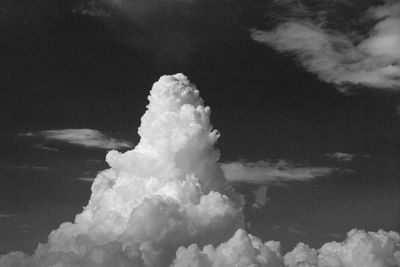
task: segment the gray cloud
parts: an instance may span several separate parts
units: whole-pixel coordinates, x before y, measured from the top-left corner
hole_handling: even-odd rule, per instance
[[[81,146],[105,149],[109,149],[128,148],[132,147],[132,143],[128,141],[112,138],[97,130],[91,129],[62,129],[58,130],[47,130],[33,133],[31,132],[20,134],[21,136],[34,137],[42,137],[46,139],[53,140],[61,141],[67,143]]]
[[[41,144],[35,144],[33,147],[38,149],[50,151],[57,152],[61,151],[59,149],[48,146]]]
[[[88,182],[92,183],[95,179],[96,178],[84,177],[80,177],[76,179],[83,182]]]
[[[342,152],[337,152],[335,153],[329,154],[325,154],[328,156],[338,160],[339,161],[352,161],[356,156],[356,155],[348,153]]]
[[[220,164],[225,174],[226,180],[233,182],[240,182],[261,184],[265,184],[285,182],[298,181],[300,182],[309,181],[315,178],[326,176],[332,173],[336,169],[328,167],[306,167],[288,162],[283,160],[281,160],[275,163],[266,161],[250,162],[233,162]]]
[[[309,8],[303,3],[308,1],[284,1],[279,4],[286,4],[291,11],[288,16],[272,30],[263,30],[251,29],[251,37],[256,41],[268,45],[281,52],[293,54],[307,70],[317,75],[321,80],[336,84],[343,91],[348,91],[348,84],[359,84],[376,88],[396,90],[400,89],[400,2],[387,0],[384,5],[377,7],[372,7],[363,13],[361,19],[356,22],[352,21],[355,25],[353,31],[345,30],[341,22],[342,29],[335,26],[335,22],[330,17],[331,13],[335,14],[334,6],[324,4],[317,10]],[[364,34],[360,29],[370,27],[368,33]],[[349,5],[349,1],[343,3]]]
[[[252,208],[255,209],[263,208],[269,199],[267,196],[268,187],[264,185],[262,186],[260,186],[257,190],[253,191],[254,201],[253,205],[252,203]]]

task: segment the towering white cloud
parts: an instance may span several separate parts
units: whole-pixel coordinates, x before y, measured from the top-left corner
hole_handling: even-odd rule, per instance
[[[327,243],[318,252],[301,243],[291,252],[282,258],[279,241],[264,242],[244,231],[243,198],[234,191],[225,179],[218,161],[220,153],[213,147],[219,136],[209,123],[210,109],[204,106],[198,90],[181,74],[162,77],[154,84],[149,97],[149,104],[139,129],[140,141],[134,149],[124,153],[110,151],[105,158],[111,168],[99,173],[92,185],[92,194],[88,204],[73,222],[64,223],[50,234],[46,244],[39,244],[33,255],[27,255],[21,252],[14,252],[0,257],[0,267],[138,267],[142,266],[161,267],[167,266],[184,267],[230,266],[301,267],[400,267],[399,234],[392,232],[367,233],[363,231],[351,231],[344,243]],[[261,193],[265,199],[266,188]]]
[[[20,253],[13,253],[0,258],[0,266],[114,266],[167,266],[173,259],[176,250],[180,245],[194,242],[198,244],[219,243],[225,240],[239,227],[243,227],[242,200],[227,183],[217,162],[220,153],[213,147],[220,134],[209,123],[210,109],[204,106],[198,90],[181,73],[171,76],[164,76],[152,87],[146,112],[143,116],[139,132],[141,139],[135,148],[125,153],[110,151],[107,155],[106,160],[111,168],[100,173],[96,178],[92,186],[92,194],[88,204],[81,213],[76,216],[74,223],[64,223],[49,235],[48,243],[39,245],[33,256],[27,256]]]
[[[346,90],[346,84],[360,84],[377,88],[388,89],[400,89],[400,54],[399,50],[400,44],[400,2],[387,0],[384,5],[370,8],[364,17],[372,21],[379,20],[366,34],[342,31],[330,27],[326,16],[334,11],[330,9],[315,12],[302,6],[300,1],[288,1],[281,3],[303,11],[307,15],[298,17],[299,11],[280,24],[274,29],[269,31],[257,30],[252,30],[251,35],[255,41],[266,44],[281,52],[288,52],[294,54],[305,68],[318,76],[322,80],[337,84],[341,90]]]

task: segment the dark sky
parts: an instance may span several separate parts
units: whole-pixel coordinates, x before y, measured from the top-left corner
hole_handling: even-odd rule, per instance
[[[246,160],[284,159],[306,164],[339,168],[342,172],[307,183],[293,183],[286,186],[274,186],[267,192],[270,200],[263,209],[247,211],[252,226],[249,231],[266,240],[281,239],[286,250],[301,240],[317,247],[328,240],[343,239],[345,233],[352,228],[400,230],[400,171],[399,167],[400,135],[400,116],[397,111],[400,93],[353,85],[349,94],[340,93],[334,85],[322,81],[307,71],[290,55],[280,53],[251,39],[248,29],[254,27],[269,27],[273,26],[269,1],[199,1],[192,3],[177,1],[134,1],[123,10],[100,6],[105,15],[90,15],[80,11],[86,6],[83,1],[25,0],[17,1],[3,0],[0,5],[0,214],[13,215],[0,217],[0,253],[16,250],[32,251],[38,242],[45,242],[48,233],[62,222],[71,221],[87,202],[90,195],[90,183],[78,181],[76,177],[95,177],[96,172],[108,167],[103,161],[106,150],[83,148],[57,143],[58,151],[39,150],[33,146],[36,141],[17,134],[51,129],[90,128],[108,132],[136,143],[138,139],[136,131],[147,102],[146,98],[151,86],[161,75],[182,72],[197,85],[205,102],[212,110],[212,124],[223,134],[218,144],[223,161]],[[338,162],[325,155],[336,151],[360,155],[350,162]],[[254,186],[246,185],[238,189],[248,193]]]

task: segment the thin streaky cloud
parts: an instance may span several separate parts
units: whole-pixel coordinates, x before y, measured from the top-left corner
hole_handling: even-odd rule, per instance
[[[305,232],[298,229],[292,226],[289,226],[277,225],[270,228],[271,231],[284,231],[293,234],[302,236],[306,236],[307,234]]]
[[[372,7],[363,15],[368,22],[377,21],[372,27],[367,34],[346,32],[330,28],[328,15],[335,11],[330,8],[319,12],[307,10],[308,16],[291,16],[271,30],[263,30],[251,29],[251,36],[253,40],[267,45],[283,53],[293,54],[302,65],[310,72],[315,74],[323,81],[336,84],[341,91],[348,92],[350,84],[357,84],[380,89],[400,90],[400,82],[400,2],[387,0],[384,5],[377,7]],[[294,5],[293,1],[286,1],[287,5]],[[366,22],[361,21],[359,26]]]
[[[95,178],[85,177],[78,177],[80,178],[76,178],[76,180],[84,182],[92,182],[96,179]]]
[[[281,160],[275,163],[266,161],[250,162],[233,162],[220,164],[224,172],[226,179],[231,182],[237,182],[261,184],[270,184],[290,182],[294,181],[301,182],[306,182],[319,177],[327,176],[333,173],[337,169],[330,167],[307,167],[291,163],[287,161]]]
[[[326,154],[327,156],[335,159],[339,161],[351,161],[358,155],[342,152],[336,152],[334,153]]]
[[[17,215],[11,214],[0,214],[0,219],[5,219],[14,217]]]
[[[31,132],[20,134],[21,136],[34,137],[42,137],[49,140],[55,140],[71,144],[92,148],[109,149],[132,148],[132,143],[128,141],[120,139],[112,138],[101,132],[97,130],[91,129],[61,129],[59,130],[48,130],[36,132]]]
[[[57,152],[61,151],[57,148],[51,147],[41,144],[37,144],[33,145],[33,147],[39,149],[49,151]]]
[[[0,168],[6,169],[23,170],[29,170],[42,171],[46,171],[53,170],[52,168],[45,166],[26,165],[14,165],[6,163],[0,163]]]

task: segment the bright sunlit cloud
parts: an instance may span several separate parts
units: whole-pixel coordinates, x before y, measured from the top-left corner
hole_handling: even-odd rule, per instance
[[[47,244],[39,244],[33,255],[15,252],[0,256],[0,267],[162,267],[166,266],[185,267],[222,267],[226,266],[251,267],[394,267],[400,265],[399,233],[385,231],[371,232],[351,230],[343,243],[327,243],[317,251],[300,242],[291,252],[283,256],[278,241],[265,242],[245,232],[244,198],[227,181],[219,163],[219,152],[214,146],[220,135],[210,124],[210,108],[205,106],[196,87],[182,74],[161,77],[152,87],[147,108],[138,131],[141,138],[135,148],[124,153],[113,150],[107,153],[106,160],[110,167],[97,175],[91,187],[92,192],[88,204],[73,222],[66,222],[50,233]],[[261,162],[249,164],[241,163],[222,164],[225,172],[231,175],[230,179],[240,181],[247,179],[254,182],[289,181],[304,181],[331,173],[331,168],[314,168],[295,166],[284,161],[276,164]],[[256,204],[264,206],[268,187],[264,186],[254,194]],[[67,131],[68,141],[73,140],[71,132]],[[293,228],[291,233],[299,235],[299,231]]]

